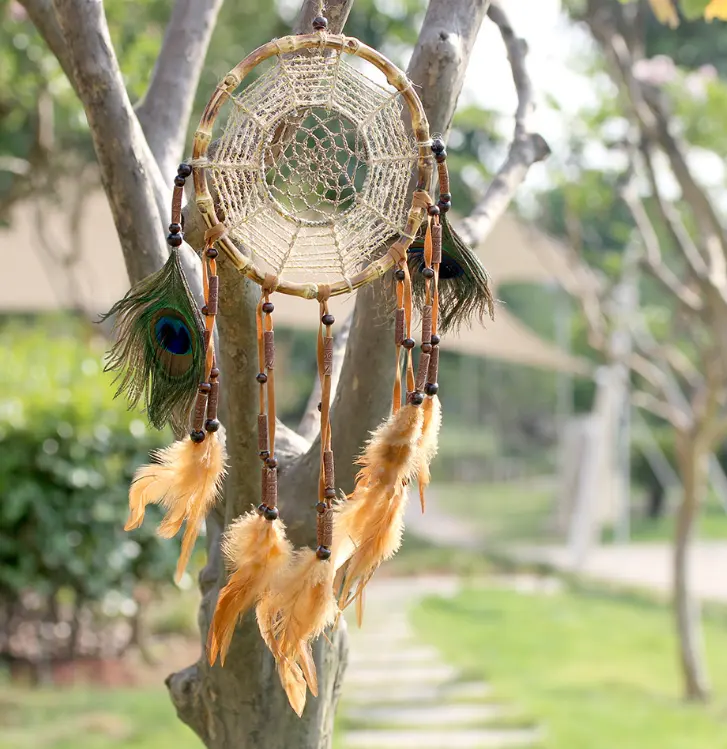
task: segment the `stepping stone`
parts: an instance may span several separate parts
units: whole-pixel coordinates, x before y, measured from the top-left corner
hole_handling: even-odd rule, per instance
[[[349,684],[358,686],[369,685],[374,685],[378,687],[382,685],[421,684],[439,684],[454,679],[457,674],[456,669],[446,664],[415,667],[413,666],[395,669],[370,667],[352,667],[346,675],[346,679]]]
[[[370,684],[357,687],[348,683],[347,678],[343,698],[345,711],[349,705],[392,705],[399,704],[403,706],[409,706],[413,704],[428,703],[435,703],[442,698],[442,691],[438,685],[428,684],[398,684],[390,685],[385,681],[380,684]]]
[[[349,665],[353,666],[385,663],[391,666],[423,664],[429,665],[440,660],[441,656],[434,648],[423,646],[407,645],[392,652],[387,649],[375,649],[371,650],[359,647],[353,642],[349,656]]]
[[[478,725],[513,713],[502,705],[490,704],[433,704],[429,706],[402,706],[360,707],[347,710],[347,717],[356,721],[384,725],[392,728],[407,727],[436,727]]]
[[[457,682],[445,686],[443,690],[444,694],[448,700],[455,701],[481,700],[486,699],[491,696],[492,690],[490,686],[482,682]]]
[[[346,749],[497,749],[509,747],[521,747],[530,746],[542,738],[539,731],[528,729],[481,729],[477,730],[408,731],[400,730],[355,730],[347,733],[345,739]]]

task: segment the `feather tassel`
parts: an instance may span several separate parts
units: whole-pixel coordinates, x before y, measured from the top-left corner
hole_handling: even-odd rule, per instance
[[[124,392],[133,407],[143,398],[150,423],[160,430],[168,422],[179,432],[186,431],[189,415],[199,384],[203,380],[205,359],[204,328],[202,317],[185,278],[178,249],[173,249],[164,267],[135,285],[102,319],[115,317],[114,328],[117,340],[110,352],[106,370],[116,372],[117,396]]]
[[[289,562],[293,547],[285,536],[285,527],[281,520],[268,521],[256,511],[252,511],[232,522],[225,533],[222,544],[223,553],[232,572],[228,582],[220,591],[214,615],[209,630],[207,648],[210,666],[219,658],[223,666],[238,621],[269,588],[273,579]]]
[[[153,454],[157,462],[138,468],[130,489],[129,501],[130,513],[124,529],[128,531],[138,528],[143,521],[146,505],[155,503],[160,504],[167,510],[158,530],[160,536],[170,538],[177,534],[186,520],[186,526],[176,573],[177,582],[181,577],[190,557],[203,520],[217,499],[225,471],[225,451],[217,433],[209,433],[202,443],[194,443],[187,437]]]
[[[301,697],[301,679],[316,696],[318,689],[310,643],[335,621],[337,610],[336,602],[332,591],[334,568],[332,562],[319,560],[313,549],[303,549],[293,553],[289,565],[277,576],[268,592],[260,599],[256,610],[259,628],[262,636],[275,658],[281,683],[296,714],[301,715],[305,702],[305,686]]]
[[[338,604],[342,609],[357,598],[357,617],[362,618],[363,590],[380,564],[395,554],[401,544],[404,512],[408,494],[406,485],[418,471],[417,446],[421,438],[424,415],[421,408],[407,405],[391,416],[374,433],[358,463],[362,465],[353,493],[347,500],[337,505],[334,523],[333,556],[335,569],[347,563]]]
[[[422,514],[425,510],[425,491],[431,480],[430,465],[438,450],[439,435],[442,417],[440,399],[435,395],[425,399],[423,406],[423,425],[422,432],[417,449],[418,464],[417,469],[417,480]]]
[[[440,218],[442,229],[442,260],[439,270],[439,314],[438,329],[440,333],[458,329],[462,324],[469,325],[475,320],[482,321],[486,313],[494,320],[494,300],[490,286],[490,277],[476,253],[468,247],[455,231],[448,220],[445,213]],[[424,304],[426,296],[425,279],[419,271],[423,265],[424,237],[425,223],[409,249],[409,262],[412,278],[414,299],[420,309]]]

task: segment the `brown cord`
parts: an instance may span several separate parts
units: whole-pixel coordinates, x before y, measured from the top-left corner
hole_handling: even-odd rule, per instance
[[[333,346],[332,325],[324,325],[323,319],[328,313],[328,305],[326,291],[319,288],[319,308],[320,318],[317,351],[318,372],[321,385],[320,426],[320,442],[321,446],[319,484],[319,499],[317,521],[317,544],[329,551],[332,544],[332,501],[335,490],[334,481],[332,439],[330,424],[330,406],[332,383],[332,368]],[[319,558],[328,558],[326,555]]]
[[[404,293],[404,281],[396,281],[397,315],[397,320],[395,324],[395,336],[396,358],[395,380],[393,389],[392,404],[392,411],[395,415],[400,409],[401,405],[401,365],[400,361],[402,342],[405,337],[405,326]],[[403,270],[406,264],[405,260],[399,263],[398,270]]]

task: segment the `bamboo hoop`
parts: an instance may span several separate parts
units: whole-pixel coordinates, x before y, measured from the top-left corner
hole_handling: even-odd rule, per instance
[[[193,175],[197,206],[207,226],[211,227],[219,223],[226,227],[225,222],[218,220],[207,180],[206,167],[198,161],[205,159],[212,137],[212,130],[222,105],[255,67],[269,58],[313,48],[324,48],[359,57],[372,64],[386,76],[388,83],[400,93],[407,106],[418,148],[416,192],[426,191],[431,182],[434,160],[429,144],[430,138],[428,122],[421,102],[406,74],[379,52],[353,37],[316,32],[311,34],[287,36],[267,43],[256,49],[227,74],[217,86],[204,111],[194,137],[193,148]],[[330,296],[347,293],[383,276],[406,253],[427,213],[423,202],[412,197],[405,228],[383,256],[371,262],[348,282],[341,280],[330,285]],[[242,253],[225,233],[215,242],[235,267],[258,284],[263,285],[266,275],[251,259]],[[315,300],[318,295],[319,284],[291,282],[282,277],[277,280],[277,292]]]

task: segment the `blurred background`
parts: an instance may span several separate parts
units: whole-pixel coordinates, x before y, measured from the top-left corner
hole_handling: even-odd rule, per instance
[[[356,634],[334,742],[344,748],[530,746],[563,749],[727,749],[727,455],[719,425],[700,444],[705,467],[704,496],[690,495],[689,436],[697,433],[702,395],[716,394],[710,416],[720,417],[722,379],[710,379],[708,365],[719,346],[712,319],[691,298],[689,244],[701,245],[701,227],[667,151],[651,154],[647,136],[635,128],[590,13],[598,3],[503,0],[514,29],[529,44],[528,64],[538,102],[535,126],[552,148],[550,160],[533,168],[513,207],[478,251],[494,280],[499,304],[496,320],[445,339],[440,379],[444,424],[425,516],[413,506],[403,550],[383,572],[363,634]],[[111,331],[97,320],[129,287],[123,260],[97,170],[84,112],[57,63],[16,1],[0,1],[0,475],[0,749],[187,749],[202,745],[176,718],[162,679],[198,658],[196,573],[204,561],[203,543],[180,587],[171,583],[178,547],[155,537],[153,521],[131,535],[123,533],[129,479],[151,450],[170,441],[114,396],[112,376],[102,371]],[[679,26],[664,0],[640,16],[639,57],[629,70],[678,136],[688,169],[717,219],[723,219],[726,201],[727,26],[701,19],[707,2],[682,3]],[[474,51],[448,145],[457,213],[466,216],[506,156],[517,100],[504,44],[494,24],[485,22]],[[299,7],[296,1],[225,3],[210,49],[190,130],[218,79],[256,45],[286,33]],[[171,7],[170,0],[107,0],[104,4],[131,99],[143,95]],[[406,67],[423,16],[424,0],[357,0],[345,29]],[[295,427],[305,410],[315,375],[314,329],[301,328],[297,305],[280,301],[280,415]],[[694,623],[700,686],[690,690],[670,606],[675,537],[692,551],[688,585]],[[694,529],[679,535],[689,500],[699,506]],[[381,682],[391,679],[393,692],[382,707]],[[636,163],[646,176],[631,193]],[[391,615],[391,596],[408,607]],[[381,652],[381,636],[399,646]]]

